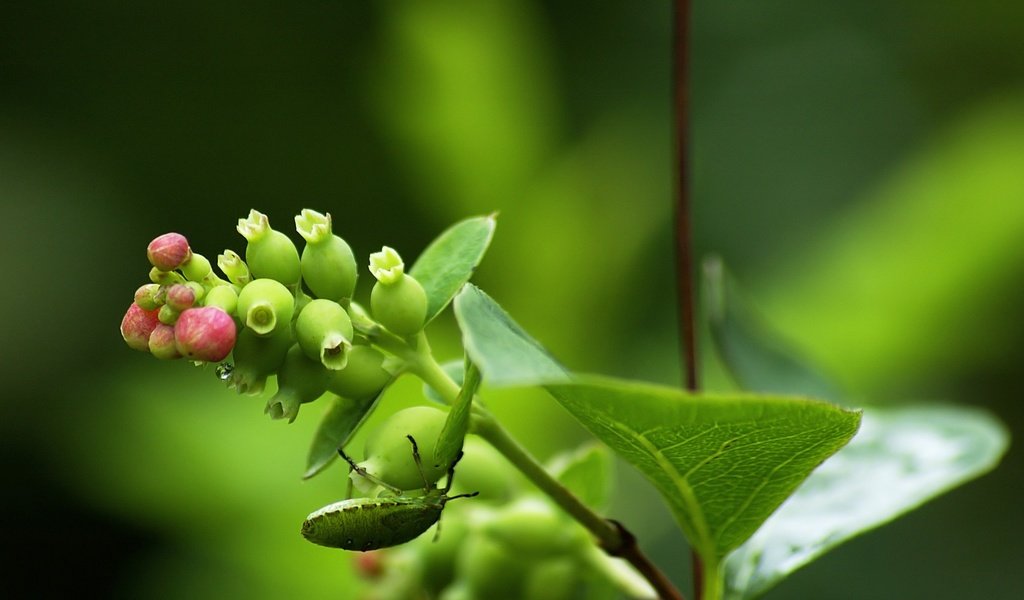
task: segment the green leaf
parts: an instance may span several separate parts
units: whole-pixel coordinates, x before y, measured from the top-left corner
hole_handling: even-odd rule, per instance
[[[948,406],[921,406],[866,409],[860,433],[848,445],[814,472],[804,483],[754,535],[725,561],[727,598],[739,600],[758,596],[789,574],[841,543],[887,522],[933,498],[993,468],[1007,448],[1008,434],[1000,423],[981,410]]]
[[[344,447],[371,413],[388,386],[375,396],[368,399],[356,400],[334,396],[331,401],[313,438],[307,458],[307,466],[303,478],[308,479],[320,473],[338,457],[338,449]]]
[[[590,443],[570,452],[560,454],[553,458],[546,467],[549,472],[587,506],[600,511],[607,509],[611,499],[614,471],[613,456],[606,445]]]
[[[662,494],[691,543],[708,563],[715,563],[749,538],[775,509],[803,482],[810,472],[849,441],[857,430],[861,414],[818,401],[777,396],[689,394],[675,389],[634,382],[589,378],[574,383],[549,385],[548,390],[589,430],[643,473]]]
[[[435,464],[446,465],[451,465],[458,457],[469,429],[472,402],[480,384],[480,373],[473,363],[467,358],[465,362],[464,379],[459,393],[449,412],[434,450],[433,459]]]
[[[541,345],[532,338],[492,299],[477,287],[467,283],[455,298],[454,311],[463,334],[463,343],[466,353],[481,371],[489,384],[495,386],[517,386],[538,385],[569,380],[567,372]]]
[[[844,395],[837,385],[781,339],[743,298],[734,279],[717,256],[704,261],[703,275],[706,312],[715,349],[726,369],[742,388],[767,393],[798,394],[839,402]]]
[[[475,269],[482,259],[491,241],[496,224],[496,214],[470,218],[456,223],[441,234],[423,251],[409,272],[423,287],[428,298],[427,323],[436,317],[447,305],[459,290],[471,277]]]

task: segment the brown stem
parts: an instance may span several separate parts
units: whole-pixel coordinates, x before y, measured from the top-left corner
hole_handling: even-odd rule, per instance
[[[619,532],[620,542],[616,549],[604,548],[610,555],[622,558],[631,564],[654,588],[661,600],[685,600],[682,594],[656,565],[652,563],[639,547],[633,534],[626,529],[620,522],[609,519],[608,522],[614,525]]]
[[[676,172],[675,190],[676,208],[675,216],[678,301],[678,319],[685,386],[687,390],[695,392],[699,390],[695,318],[695,294],[693,276],[692,229],[690,203],[690,151],[689,73],[690,0],[674,0],[673,35],[673,71]],[[700,557],[695,551],[691,551],[694,586],[696,600],[702,600],[703,565]]]

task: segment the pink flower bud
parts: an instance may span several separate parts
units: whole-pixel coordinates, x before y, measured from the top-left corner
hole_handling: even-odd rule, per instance
[[[181,355],[177,349],[174,332],[174,327],[160,323],[153,331],[150,336],[148,343],[150,353],[157,358],[163,360],[169,360],[181,358]]]
[[[147,248],[147,255],[151,264],[162,271],[172,271],[177,269],[191,257],[191,251],[187,239],[179,233],[166,233],[154,239]]]
[[[166,299],[166,304],[173,309],[180,312],[192,307],[196,301],[196,294],[194,289],[186,285],[180,284],[175,284],[168,289]]]
[[[152,332],[160,323],[158,319],[158,310],[146,310],[133,303],[128,309],[121,323],[120,330],[123,338],[132,349],[149,352],[149,338]]]
[[[174,327],[174,333],[178,351],[184,356],[192,360],[214,362],[222,361],[231,351],[236,341],[236,326],[232,317],[218,307],[210,306],[188,309],[181,313]]]

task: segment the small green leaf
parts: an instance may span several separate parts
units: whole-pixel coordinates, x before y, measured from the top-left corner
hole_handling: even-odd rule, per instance
[[[490,386],[517,386],[538,385],[569,380],[567,372],[539,343],[532,338],[491,298],[473,284],[466,284],[455,298],[454,311],[463,334],[463,342],[467,355],[479,368]]]
[[[737,285],[718,257],[712,257],[704,261],[704,291],[707,316],[716,352],[731,375],[742,388],[767,393],[800,394],[832,401],[842,401],[843,393],[836,384],[802,357],[779,337],[744,299]]]
[[[313,438],[307,459],[307,466],[303,478],[308,479],[320,473],[338,457],[337,451],[347,443],[370,414],[387,387],[375,396],[365,400],[355,400],[333,396],[331,401]]]
[[[586,505],[601,511],[605,510],[610,503],[614,473],[614,463],[612,454],[604,444],[590,443],[570,452],[559,454],[550,461],[547,468],[552,475]]]
[[[469,429],[471,408],[473,399],[480,385],[480,373],[473,363],[467,358],[465,362],[464,380],[459,393],[449,412],[437,443],[434,449],[433,458],[435,464],[444,465],[451,465],[458,457],[462,449],[465,437]]]
[[[496,214],[470,218],[459,222],[450,227],[434,240],[421,254],[409,272],[421,285],[426,293],[428,301],[426,322],[429,322],[443,310],[459,290],[462,285],[470,279],[476,267],[482,259],[491,241],[496,224]]]
[[[766,519],[818,465],[848,442],[857,430],[861,414],[818,401],[780,396],[688,394],[675,389],[646,384],[588,377],[573,383],[547,386],[553,395],[586,427],[639,470],[656,486],[668,503],[688,539],[708,563],[715,563],[750,537]]]
[[[993,468],[1007,448],[1008,436],[1003,426],[985,412],[971,408],[921,405],[895,408],[866,409],[860,433],[848,445],[814,472],[750,539],[725,560],[727,599],[740,600],[759,596],[786,576],[843,542],[894,519],[931,499]]]

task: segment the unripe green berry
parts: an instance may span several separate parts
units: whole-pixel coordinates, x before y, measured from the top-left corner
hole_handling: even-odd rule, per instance
[[[516,495],[518,490],[519,474],[495,448],[474,435],[467,435],[463,447],[464,454],[458,465],[458,475],[455,479],[450,495],[478,492],[474,505],[484,502],[494,505],[503,505]]]
[[[169,233],[159,236],[151,241],[147,248],[147,257],[152,265],[159,270],[167,272],[174,271],[189,259],[191,253],[187,239],[179,233]]]
[[[335,371],[344,369],[348,363],[348,355],[352,345],[353,330],[350,318],[344,308],[334,301],[323,299],[316,299],[309,302],[298,315],[295,324],[295,330],[298,343],[309,358],[320,362],[327,368]]]
[[[222,254],[218,256],[217,263],[221,271],[227,276],[229,281],[233,284],[241,287],[249,283],[252,279],[248,266],[246,264],[238,254],[228,248]]]
[[[354,345],[347,354],[347,364],[343,369],[333,371],[331,379],[328,386],[330,391],[345,398],[356,400],[368,399],[377,395],[393,376],[381,367],[386,357],[373,347],[364,345]]]
[[[365,449],[366,460],[359,464],[372,475],[394,487],[403,490],[423,490],[425,477],[428,484],[433,484],[445,474],[449,465],[435,464],[432,459],[437,442],[448,414],[434,407],[418,406],[398,411],[387,419],[368,436]],[[422,464],[422,475],[415,461],[411,445],[407,436],[412,436],[417,444]],[[353,481],[356,485],[365,487],[365,479],[353,471]]]
[[[572,557],[565,557],[552,560],[548,560],[535,564],[528,571],[522,596],[531,600],[573,600],[578,597],[577,592],[581,582],[579,563]]]
[[[165,304],[158,310],[158,318],[160,322],[166,325],[174,325],[179,317],[181,311],[175,309],[169,304]]]
[[[419,332],[425,324],[428,301],[422,286],[412,277],[404,273],[404,264],[398,254],[391,248],[385,246],[382,251],[371,255],[370,262],[370,270],[377,280],[371,292],[371,308],[374,318],[390,331],[403,336],[410,336]]]
[[[305,208],[295,219],[297,232],[307,241],[301,256],[301,270],[304,283],[316,297],[338,301],[350,299],[355,289],[357,278],[357,269],[355,257],[349,245],[340,237],[332,233],[332,219],[330,214],[324,214]]]
[[[183,275],[189,280],[195,282],[201,282],[210,275],[212,274],[212,268],[209,260],[200,254],[196,253],[192,253],[191,257],[181,265],[180,269]]]
[[[210,289],[205,295],[203,302],[204,306],[216,306],[231,315],[237,315],[237,310],[238,294],[231,285],[218,285]]]
[[[283,284],[273,279],[265,278],[255,280],[244,287],[239,294],[237,305],[237,314],[239,318],[245,325],[259,335],[269,335],[278,328],[289,328],[294,309],[294,296]]]
[[[159,308],[160,304],[157,300],[157,296],[160,291],[160,285],[153,283],[142,285],[136,290],[134,298],[135,304],[145,310],[154,310]]]
[[[326,392],[330,374],[320,363],[309,359],[296,343],[288,351],[278,373],[278,390],[266,405],[265,412],[273,419],[287,419],[289,423],[295,420],[301,404],[316,400]]]
[[[121,335],[131,349],[149,352],[149,339],[152,332],[160,323],[157,310],[147,310],[132,302],[123,318],[120,328]]]
[[[484,534],[512,550],[516,554],[540,558],[573,553],[586,547],[588,540],[584,531],[549,503],[539,498],[525,497],[501,508],[481,529]]]
[[[150,336],[148,343],[150,353],[158,359],[167,360],[179,359],[183,355],[177,350],[174,332],[174,327],[160,323],[153,331]]]
[[[277,372],[284,360],[287,352],[294,342],[290,328],[282,328],[267,336],[259,336],[253,330],[246,328],[240,331],[233,351],[234,367],[228,380],[229,387],[245,394],[257,395],[263,391],[267,377]]]
[[[499,543],[484,536],[475,535],[468,538],[459,554],[456,567],[457,576],[471,591],[470,598],[476,598],[492,600],[516,600],[524,598],[522,594],[525,576],[530,565],[530,558],[510,552]]]
[[[254,278],[271,278],[287,286],[295,287],[300,277],[300,260],[298,252],[294,244],[288,236],[271,228],[267,216],[255,210],[251,210],[248,218],[239,220],[237,229],[248,241],[245,255],[248,266]]]

